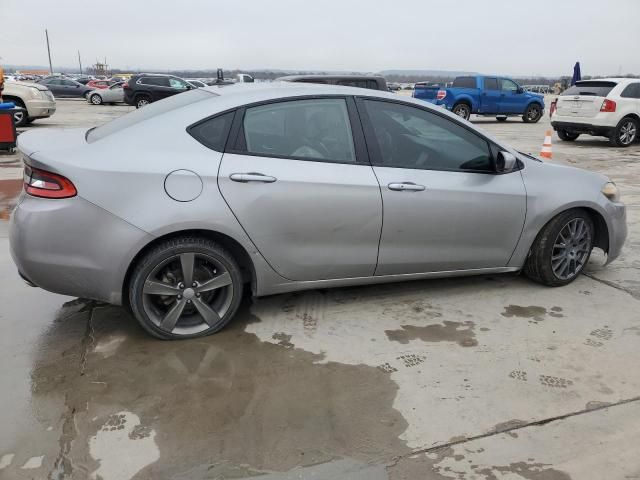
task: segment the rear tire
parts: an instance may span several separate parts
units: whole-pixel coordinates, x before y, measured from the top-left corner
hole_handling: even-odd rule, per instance
[[[593,221],[586,211],[579,209],[574,209],[563,212],[555,217],[545,225],[535,240],[525,264],[524,269],[525,275],[534,281],[551,287],[567,285],[577,278],[584,268],[588,261],[593,247],[594,231]],[[571,226],[576,226],[576,235],[572,234]],[[566,265],[566,276],[563,270]]]
[[[639,129],[638,121],[630,117],[626,117],[621,120],[615,128],[609,140],[612,146],[621,147],[629,147],[638,139],[638,127]]]
[[[241,272],[234,258],[218,244],[208,239],[189,236],[184,236],[164,241],[150,250],[137,263],[130,278],[128,295],[130,307],[136,319],[147,332],[158,338],[167,340],[193,338],[214,334],[226,326],[233,318],[241,302],[243,286]]]
[[[575,141],[580,135],[579,133],[569,132],[565,130],[559,129],[557,132],[559,138],[564,141]]]
[[[135,105],[137,109],[141,108],[151,103],[151,100],[149,96],[145,95],[138,95],[135,99]]]
[[[453,107],[452,112],[453,113],[465,119],[465,120],[469,120],[471,113],[471,109],[469,105],[465,103],[461,103],[457,104]]]
[[[536,103],[532,103],[526,109],[522,118],[524,123],[537,123],[541,119],[543,115],[543,111],[541,106]]]
[[[101,105],[103,102],[102,98],[99,94],[95,94],[90,95],[89,100],[91,104],[96,105]]]

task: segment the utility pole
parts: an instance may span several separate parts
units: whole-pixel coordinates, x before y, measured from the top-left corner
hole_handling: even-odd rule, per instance
[[[46,39],[48,55],[50,70],[50,74],[53,75],[53,71],[51,57],[50,47],[48,34],[48,30],[46,28],[45,31]]]
[[[80,52],[78,49],[78,58],[79,64],[80,74],[82,77],[82,66]]]

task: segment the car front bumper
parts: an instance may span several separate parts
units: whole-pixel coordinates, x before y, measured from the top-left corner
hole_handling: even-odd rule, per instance
[[[607,254],[607,264],[613,261],[620,255],[628,233],[626,214],[626,207],[623,203],[608,202],[605,208],[607,215],[607,224],[609,236],[609,242]]]
[[[124,278],[131,261],[137,252],[154,237],[78,196],[65,199],[46,199],[33,197],[23,192],[12,214],[9,229],[10,252],[21,276],[29,283],[55,293],[98,300],[121,305]]]
[[[26,108],[28,113],[28,117],[34,119],[41,118],[45,118],[49,117],[55,113],[56,109],[56,102],[48,99],[33,99],[26,102]]]

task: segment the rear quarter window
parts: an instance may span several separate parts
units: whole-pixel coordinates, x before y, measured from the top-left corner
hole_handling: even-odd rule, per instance
[[[630,84],[626,87],[625,88],[621,94],[621,97],[627,98],[631,98],[640,99],[640,82],[638,83],[632,83]]]
[[[223,152],[234,117],[235,111],[231,111],[199,122],[188,128],[188,133],[195,139],[207,147],[219,152]]]
[[[566,90],[560,96],[575,96],[579,95],[586,96],[593,96],[606,97],[617,84],[615,82],[601,81],[583,81],[577,83]]]

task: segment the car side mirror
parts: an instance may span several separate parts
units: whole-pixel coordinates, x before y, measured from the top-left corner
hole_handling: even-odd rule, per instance
[[[521,94],[524,93],[524,89],[522,87],[518,87],[516,91],[517,94]]]
[[[512,171],[515,167],[517,163],[516,157],[512,154],[506,151],[500,151],[497,156],[496,163],[496,171],[500,173],[508,172]]]

